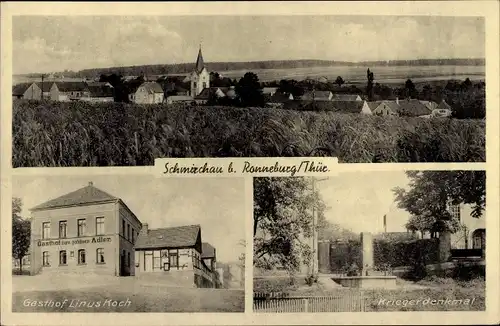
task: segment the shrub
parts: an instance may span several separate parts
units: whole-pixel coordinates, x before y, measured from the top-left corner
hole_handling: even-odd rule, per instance
[[[16,100],[13,106],[13,167],[68,166],[121,166],[152,165],[156,157],[298,157],[309,156],[321,147],[323,155],[336,156],[342,162],[485,162],[485,120],[430,119],[365,116],[360,114],[340,114],[332,112],[307,112],[277,109],[194,106],[189,104],[155,105],[143,105],[116,103],[61,102]]]

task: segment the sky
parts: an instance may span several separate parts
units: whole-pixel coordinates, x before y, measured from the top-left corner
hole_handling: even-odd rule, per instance
[[[54,72],[118,66],[194,62],[201,43],[205,62],[310,59],[352,61],[440,58],[485,58],[485,34],[484,19],[479,17],[409,16],[281,16],[44,16],[17,16],[13,18],[13,73]]]
[[[201,224],[202,234],[202,241],[211,243],[217,249],[217,259],[222,262],[233,262],[238,260],[238,256],[245,251],[244,247],[238,244],[240,240],[245,240],[245,215],[244,180],[240,178],[161,178],[147,175],[121,175],[111,176],[107,175],[79,176],[63,176],[13,176],[13,197],[22,198],[23,206],[22,217],[30,217],[29,209],[48,200],[53,199],[84,187],[92,180],[94,186],[111,195],[122,199],[125,203],[136,215],[142,223],[147,223],[150,229],[165,227],[197,224]]]
[[[408,212],[398,208],[394,200],[393,188],[398,187],[407,189],[409,180],[403,171],[372,171],[370,172],[343,172],[324,181],[317,182],[317,186],[321,196],[328,208],[324,215],[326,219],[356,233],[365,232],[379,233],[384,231],[383,224],[383,216],[387,214],[387,232],[402,232],[407,230],[403,227],[410,217]]]

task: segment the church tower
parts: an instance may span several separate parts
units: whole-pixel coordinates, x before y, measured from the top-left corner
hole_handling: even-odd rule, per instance
[[[196,62],[195,68],[191,75],[191,91],[190,96],[194,97],[198,95],[206,88],[210,87],[209,82],[210,84],[210,76],[208,71],[204,65],[203,54],[202,56],[201,44],[200,46],[198,56]]]

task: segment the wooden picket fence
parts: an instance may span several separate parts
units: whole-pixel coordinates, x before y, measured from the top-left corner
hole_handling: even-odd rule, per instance
[[[366,301],[362,291],[344,293],[333,296],[289,296],[281,294],[272,294],[254,293],[253,308],[254,312],[274,313],[301,312],[361,312],[366,311]]]

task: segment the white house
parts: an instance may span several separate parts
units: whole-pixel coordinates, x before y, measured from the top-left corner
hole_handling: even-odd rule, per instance
[[[144,82],[139,86],[135,92],[129,94],[129,101],[139,104],[154,104],[163,103],[164,99],[164,93],[162,87],[158,83],[154,82]]]
[[[460,204],[462,205],[450,205],[449,210],[453,217],[459,221],[461,225],[461,230],[451,235],[451,249],[485,249],[485,235],[486,231],[485,212],[483,212],[483,216],[476,218],[472,216],[471,217],[472,209],[471,205]]]

